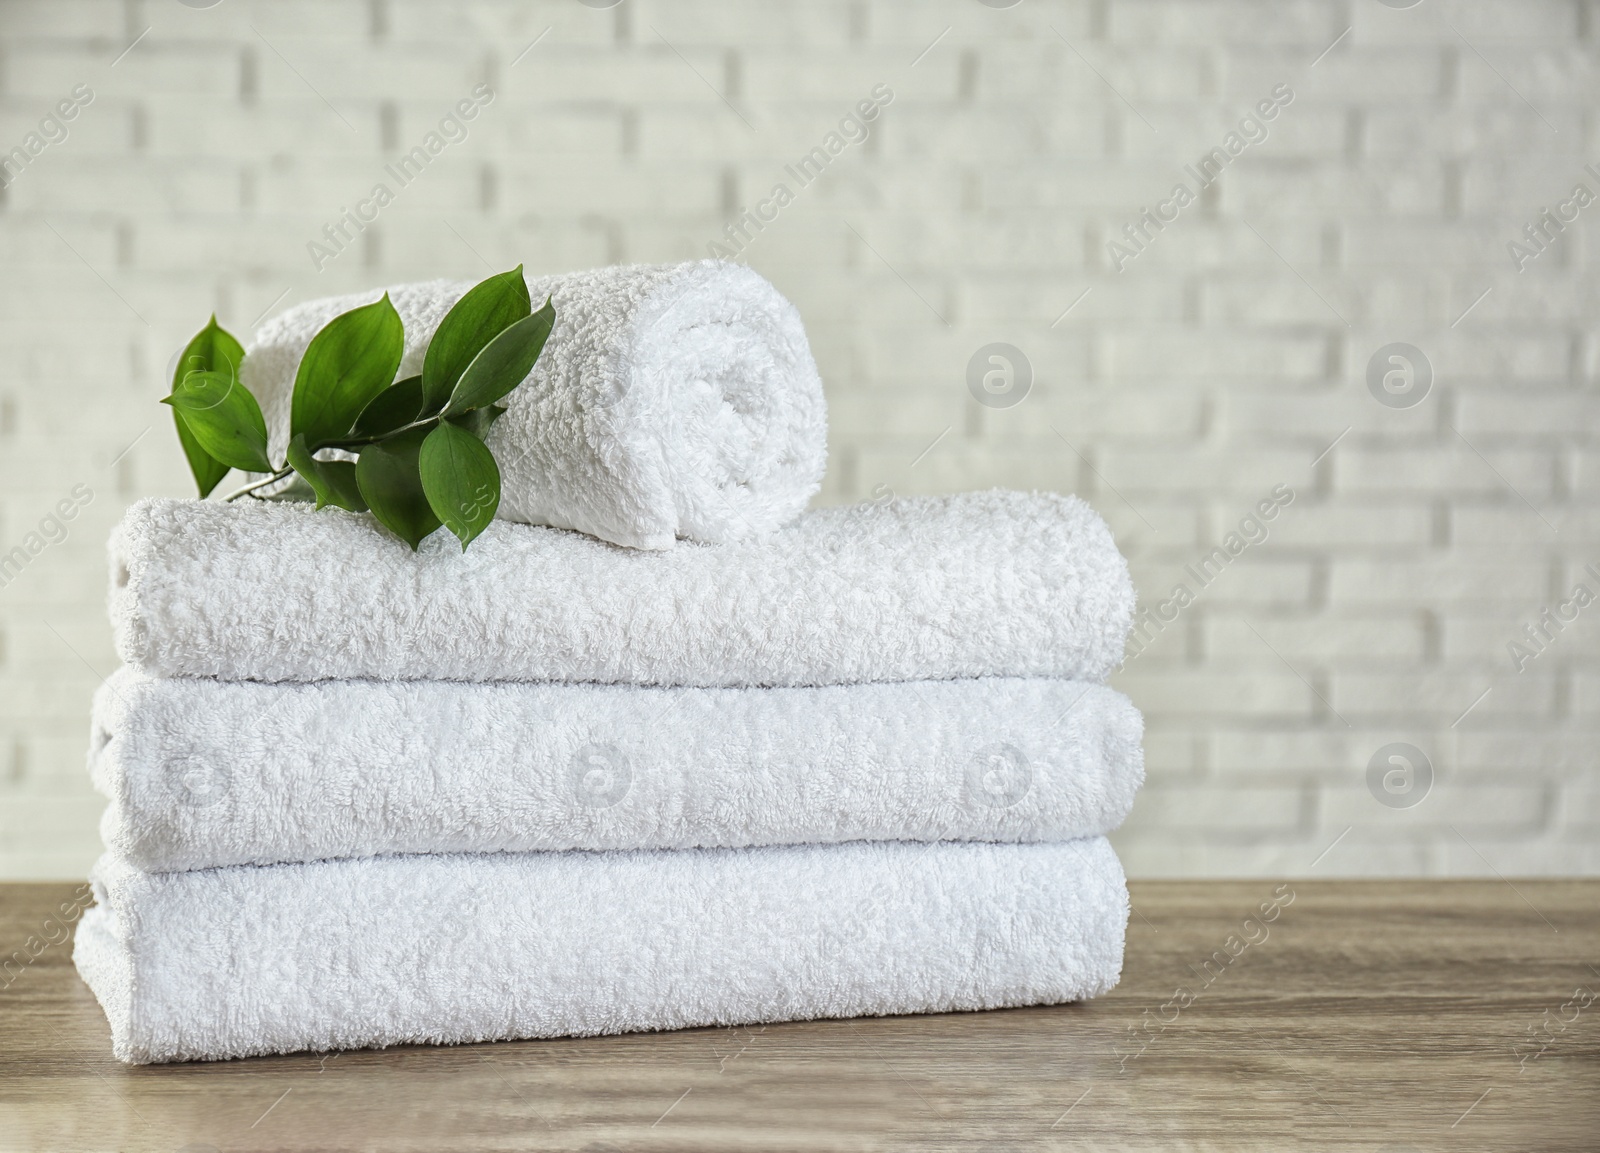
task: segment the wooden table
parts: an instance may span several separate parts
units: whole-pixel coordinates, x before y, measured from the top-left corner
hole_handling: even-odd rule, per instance
[[[105,1019],[71,967],[69,944],[50,946],[0,990],[0,1150],[504,1150],[1090,1149],[1598,1150],[1600,1139],[1600,881],[1428,882],[1136,882],[1124,980],[1113,993],[1089,1004],[986,1013],[808,1023],[578,1040],[403,1049],[138,1068],[112,1061]],[[72,885],[0,885],[0,960],[34,933]],[[1267,926],[1244,920],[1276,895],[1293,897]]]

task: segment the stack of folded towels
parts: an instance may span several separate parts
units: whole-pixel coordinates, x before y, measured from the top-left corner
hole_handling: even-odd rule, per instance
[[[90,771],[110,803],[75,962],[108,1013],[117,1057],[139,1063],[428,1042],[461,1042],[1055,1003],[1096,996],[1119,978],[1128,905],[1123,872],[1104,836],[1125,818],[1142,778],[1141,715],[1103,681],[1120,659],[1134,599],[1126,566],[1102,520],[1073,496],[990,492],[800,512],[821,477],[824,421],[820,385],[794,309],[747,269],[696,265],[578,275],[530,285],[555,297],[557,330],[489,442],[503,462],[521,439],[599,466],[544,469],[544,490],[506,503],[534,524],[497,521],[465,551],[438,532],[415,554],[365,516],[290,503],[147,500],[131,508],[112,538],[111,615],[123,664],[95,700]],[[298,352],[340,303],[301,306],[268,325],[246,355],[256,395],[289,388]],[[413,341],[465,286],[436,283],[391,292]],[[625,465],[653,453],[665,482],[645,493]],[[671,427],[696,408],[698,431]],[[597,496],[596,467],[616,482]]]

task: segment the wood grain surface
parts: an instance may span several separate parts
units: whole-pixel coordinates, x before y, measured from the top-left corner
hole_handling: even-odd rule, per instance
[[[0,1150],[608,1150],[1103,1149],[1598,1150],[1600,1139],[1600,881],[1136,882],[1124,980],[1113,993],[1087,1004],[985,1013],[818,1022],[604,1038],[304,1055],[178,1066],[126,1067],[110,1058],[107,1024],[59,942],[0,980]],[[72,885],[0,885],[0,961],[41,933],[46,918],[75,892]],[[1280,909],[1269,924],[1245,920],[1276,899]]]

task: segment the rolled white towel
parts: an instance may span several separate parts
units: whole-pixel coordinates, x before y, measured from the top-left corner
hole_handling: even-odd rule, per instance
[[[116,1058],[144,1063],[418,1043],[450,1043],[1018,1006],[1079,1000],[1106,992],[1120,977],[1128,904],[1122,869],[1107,841],[1098,839],[1046,845],[874,844],[736,850],[416,856],[147,875],[104,857],[92,877],[98,902],[80,919],[73,959],[108,1016]]]
[[[96,694],[90,766],[97,788],[112,800],[101,825],[107,847],[139,869],[167,871],[402,853],[720,847],[874,840],[1057,841],[1107,833],[1121,824],[1142,781],[1142,717],[1124,695],[1103,686],[1061,681],[995,679],[783,689],[650,689],[627,686],[345,681],[277,685],[153,678],[123,668]]]
[[[713,543],[763,536],[798,516],[819,487],[826,459],[826,414],[821,384],[797,310],[762,276],[738,263],[705,260],[672,265],[639,265],[527,278],[534,307],[551,297],[557,320],[533,373],[503,402],[508,408],[487,439],[502,472],[501,519],[576,529],[629,548],[669,549],[678,537]],[[268,422],[272,460],[282,460],[288,437],[289,403],[298,364],[313,335],[337,314],[381,298],[382,290],[303,303],[264,323],[247,349],[241,378],[261,403]],[[425,348],[444,316],[472,283],[441,280],[386,289],[406,329],[400,378],[420,372]]]
[[[653,553],[624,549],[561,530],[495,522],[465,552],[440,533],[418,551],[374,530],[365,516],[300,504],[147,499],[131,507],[112,536],[110,613],[122,662],[157,675],[276,681],[338,678],[612,682],[698,686],[811,685],[1009,675],[1101,682],[1121,658],[1134,600],[1127,567],[1103,521],[1077,497],[995,491],[816,510],[766,539]]]

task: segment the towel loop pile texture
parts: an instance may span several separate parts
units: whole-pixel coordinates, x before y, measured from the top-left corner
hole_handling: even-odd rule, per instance
[[[825,436],[821,392],[797,315],[763,279],[737,266],[704,263],[529,280],[533,297],[554,297],[559,327],[490,438],[505,477],[503,513],[464,553],[441,531],[414,552],[362,515],[289,503],[146,500],[131,507],[111,537],[109,609],[122,668],[95,697],[88,767],[108,803],[93,907],[81,917],[73,960],[106,1011],[114,1055],[129,1063],[219,1059],[303,1050],[529,1038],[1057,1003],[1104,993],[1120,976],[1128,904],[1124,875],[1106,836],[1126,818],[1143,776],[1141,715],[1104,681],[1120,660],[1135,600],[1126,565],[1101,518],[1076,497],[995,491],[801,512],[820,477]],[[244,365],[281,445],[293,368],[318,326],[369,295],[300,306],[264,327]],[[409,371],[462,286],[438,282],[389,290],[406,324]]]
[[[153,875],[107,862],[94,877],[98,903],[80,922],[75,961],[107,1011],[117,1058],[142,1063],[411,1043],[452,1043],[884,1014],[983,1009],[1090,998],[1113,986],[1121,967],[1127,896],[1120,864],[1103,837],[1044,846],[855,844],[826,848],[402,857]]]
[[[821,383],[798,312],[762,276],[738,263],[706,260],[672,265],[639,265],[527,278],[531,300],[551,298],[556,324],[531,375],[503,402],[509,407],[487,439],[503,473],[500,518],[570,528],[622,545],[644,549],[670,549],[677,538],[719,543],[759,537],[794,519],[818,490],[826,461],[826,412]],[[316,331],[340,313],[380,298],[383,290],[306,302],[265,323],[247,349],[241,378],[263,405],[273,460],[281,460],[287,443],[289,402],[299,362]],[[429,339],[471,282],[435,281],[386,289],[405,329],[401,378],[419,372]]]
[[[763,540],[640,553],[549,527],[495,524],[470,549],[408,549],[354,515],[293,505],[147,501],[132,508],[113,536],[111,610],[124,662],[95,700],[90,773],[111,800],[102,827],[109,851],[93,875],[100,904],[83,916],[75,960],[108,1012],[116,1056],[134,1062],[232,1057],[315,1048],[481,1040],[1045,1003],[1093,996],[1115,983],[1121,963],[1127,891],[1106,835],[1124,820],[1142,778],[1142,719],[1125,697],[1100,683],[1118,656],[1133,602],[1126,567],[1101,520],[1073,497],[993,492],[812,513]]]
[[[815,510],[765,538],[714,547],[686,545],[661,554],[623,550],[580,534],[496,522],[464,553],[442,532],[415,553],[357,514],[296,504],[145,500],[133,506],[113,534],[111,617],[121,660],[158,676],[277,681],[344,679],[591,682],[716,687],[837,684],[1005,676],[1102,681],[1120,660],[1135,598],[1127,566],[1103,520],[1075,496],[997,491]]]
[[[778,689],[639,689],[610,685],[338,681],[288,686],[149,677],[123,668],[96,695],[90,769],[97,788],[111,800],[100,826],[107,846],[127,863],[155,872],[388,854],[589,849],[673,849],[882,841],[1058,842],[1098,834],[1121,823],[1142,777],[1142,718],[1125,696],[1103,685],[1017,678]]]

